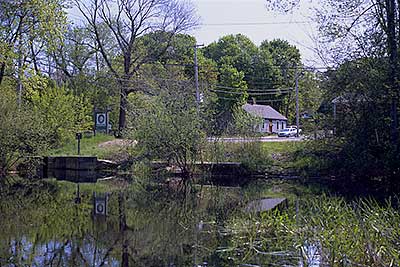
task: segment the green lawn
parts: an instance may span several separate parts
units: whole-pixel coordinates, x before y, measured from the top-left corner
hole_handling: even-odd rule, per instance
[[[80,154],[83,155],[90,156],[107,157],[108,155],[116,153],[120,148],[113,146],[103,147],[99,147],[99,144],[109,141],[115,140],[115,137],[113,136],[102,134],[97,134],[96,136],[90,137],[84,137],[81,141],[80,150]],[[73,155],[77,155],[77,140],[74,140],[69,143],[59,148],[50,150],[49,155],[55,156],[66,155],[64,156]]]
[[[251,149],[258,147],[260,152],[263,154],[270,155],[274,153],[292,153],[303,148],[307,144],[303,142],[294,142],[289,141],[285,142],[265,142],[243,143],[231,143],[227,142],[211,143],[208,144],[205,155],[206,155],[206,160],[211,160],[215,157],[217,153],[222,153],[226,155],[220,155],[228,161],[231,160],[235,161],[237,157],[240,153],[247,152]]]
[[[265,142],[261,143],[262,148],[269,154],[274,153],[291,153],[303,148],[307,144],[304,142],[298,142],[286,141],[288,142],[282,141],[284,142]]]

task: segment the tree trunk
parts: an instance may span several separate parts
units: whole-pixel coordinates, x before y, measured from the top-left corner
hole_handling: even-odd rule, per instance
[[[5,63],[1,63],[0,68],[0,86],[2,82],[4,77],[5,71]]]
[[[38,62],[37,64],[37,59],[34,49],[33,40],[31,40],[30,46],[32,61],[34,67],[35,73],[39,73]]]
[[[128,103],[127,98],[127,91],[124,85],[121,87],[120,96],[119,117],[119,121],[118,136],[120,136],[122,135],[122,131],[125,129],[126,125],[126,112]]]
[[[124,193],[120,192],[118,196],[119,216],[119,223],[120,233],[122,237],[122,248],[121,263],[121,267],[129,267],[129,261],[128,244],[128,240],[126,234],[127,226],[126,222],[125,203],[125,198]]]

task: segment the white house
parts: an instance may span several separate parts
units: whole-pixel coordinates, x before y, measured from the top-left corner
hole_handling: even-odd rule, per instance
[[[260,133],[276,133],[283,129],[287,127],[287,118],[271,107],[271,106],[267,105],[249,104],[243,105],[243,109],[250,114],[257,117],[263,118],[263,123],[258,126]]]

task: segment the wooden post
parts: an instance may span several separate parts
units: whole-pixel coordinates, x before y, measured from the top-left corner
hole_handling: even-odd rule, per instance
[[[82,133],[76,133],[77,144],[78,148],[77,147],[78,152],[77,150],[78,155],[80,155],[80,142],[82,138]]]

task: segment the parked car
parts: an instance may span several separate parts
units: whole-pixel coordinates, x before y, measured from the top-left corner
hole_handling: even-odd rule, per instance
[[[297,127],[295,126],[290,126],[284,129],[279,132],[278,133],[278,137],[289,137],[296,136],[297,134]],[[299,129],[299,134],[301,131],[301,129]]]
[[[297,130],[297,126],[293,125],[292,126],[288,126],[285,128],[293,129],[293,128]],[[303,132],[302,131],[302,129],[299,129],[299,133]]]

